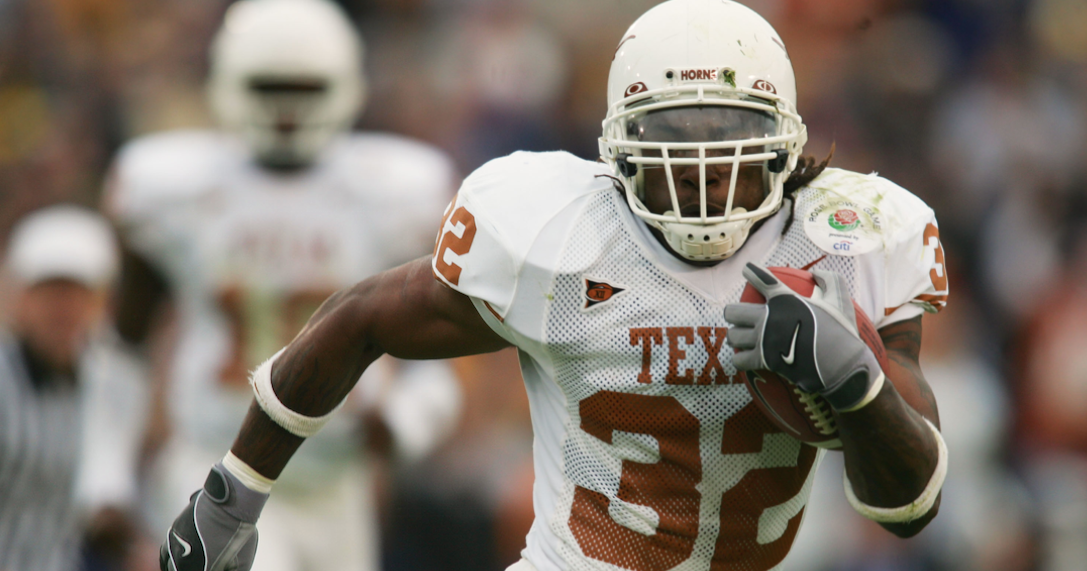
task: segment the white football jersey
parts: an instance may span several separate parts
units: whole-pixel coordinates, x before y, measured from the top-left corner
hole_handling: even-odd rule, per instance
[[[128,245],[156,266],[172,284],[179,323],[179,337],[172,363],[169,403],[175,430],[191,442],[221,454],[228,450],[252,399],[247,373],[289,342],[328,295],[386,269],[428,253],[433,248],[433,226],[458,183],[451,160],[432,147],[397,136],[381,134],[352,134],[336,141],[312,168],[295,172],[275,172],[257,166],[241,143],[227,134],[204,131],[182,131],[149,136],[130,143],[121,152],[114,167],[107,205],[125,234]],[[340,414],[318,435],[308,440],[282,477],[308,487],[320,487],[336,468],[358,457],[357,425],[349,414]]]
[[[745,284],[740,271],[746,263],[835,270],[846,276],[855,299],[878,327],[940,308],[947,290],[934,212],[912,194],[877,176],[830,169],[799,193],[795,218],[786,229],[791,203],[770,218],[734,256],[713,267],[692,266],[671,256],[630,211],[607,166],[560,153],[517,153],[486,164],[468,178],[444,217],[432,265],[437,279],[471,298],[490,327],[519,348],[535,434],[535,518],[523,556],[540,570],[718,570],[763,571],[776,568],[789,550],[800,524],[821,452],[780,431],[759,412],[736,373],[725,337],[724,305],[738,300]]]

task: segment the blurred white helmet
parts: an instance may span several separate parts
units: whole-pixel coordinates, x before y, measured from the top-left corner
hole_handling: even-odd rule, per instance
[[[262,163],[274,166],[294,167],[308,165],[336,135],[350,129],[362,108],[365,90],[362,68],[363,48],[361,38],[340,7],[325,0],[241,0],[230,7],[211,47],[211,65],[208,89],[213,110],[222,125],[241,134]]]
[[[795,167],[806,140],[806,128],[796,110],[795,78],[785,46],[771,25],[751,9],[730,0],[669,0],[649,10],[630,27],[619,44],[611,66],[608,88],[608,109],[600,142],[600,154],[625,183],[628,203],[635,214],[662,232],[672,250],[692,261],[713,261],[727,258],[742,246],[753,224],[781,208],[784,182]],[[701,210],[697,216],[682,216],[671,170],[672,166],[699,165]],[[739,167],[745,165],[761,165],[766,198],[753,212],[733,206]],[[722,215],[709,216],[706,195],[706,164],[734,164],[727,202]],[[645,207],[644,169],[664,167],[674,209],[654,215]]]
[[[5,262],[7,269],[21,286],[30,286],[52,279],[67,279],[75,281],[91,289],[105,288],[114,279],[119,268],[119,251],[110,223],[96,212],[72,205],[57,205],[35,211],[19,221],[11,232]]]

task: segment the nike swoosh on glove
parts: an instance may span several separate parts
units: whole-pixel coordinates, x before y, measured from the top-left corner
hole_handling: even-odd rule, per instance
[[[735,350],[734,363],[738,370],[768,369],[786,378],[804,391],[822,396],[837,411],[853,410],[868,403],[882,384],[883,374],[875,355],[858,335],[854,306],[844,278],[836,272],[817,270],[813,272],[816,285],[810,298],[805,298],[791,289],[762,267],[748,263],[742,274],[768,301],[764,304],[740,303],[726,305],[724,318],[731,324],[725,341]]]
[[[258,538],[255,524],[269,495],[249,489],[219,462],[211,469],[203,488],[192,495],[189,503],[172,525],[160,550],[160,570],[165,571],[249,571],[253,564]]]

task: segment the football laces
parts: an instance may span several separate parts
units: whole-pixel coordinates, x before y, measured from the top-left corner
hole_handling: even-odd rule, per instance
[[[837,431],[836,422],[828,402],[818,395],[805,392],[794,386],[793,390],[797,395],[801,403],[803,403],[805,412],[822,435],[834,435]]]

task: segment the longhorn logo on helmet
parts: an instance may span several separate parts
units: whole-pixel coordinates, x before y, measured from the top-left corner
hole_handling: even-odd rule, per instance
[[[642,82],[638,82],[628,86],[624,94],[625,98],[631,96],[635,94],[644,92],[648,90],[647,86]]]
[[[765,80],[761,79],[757,79],[754,83],[752,87],[753,89],[762,91],[777,95],[776,89],[773,84]]]

